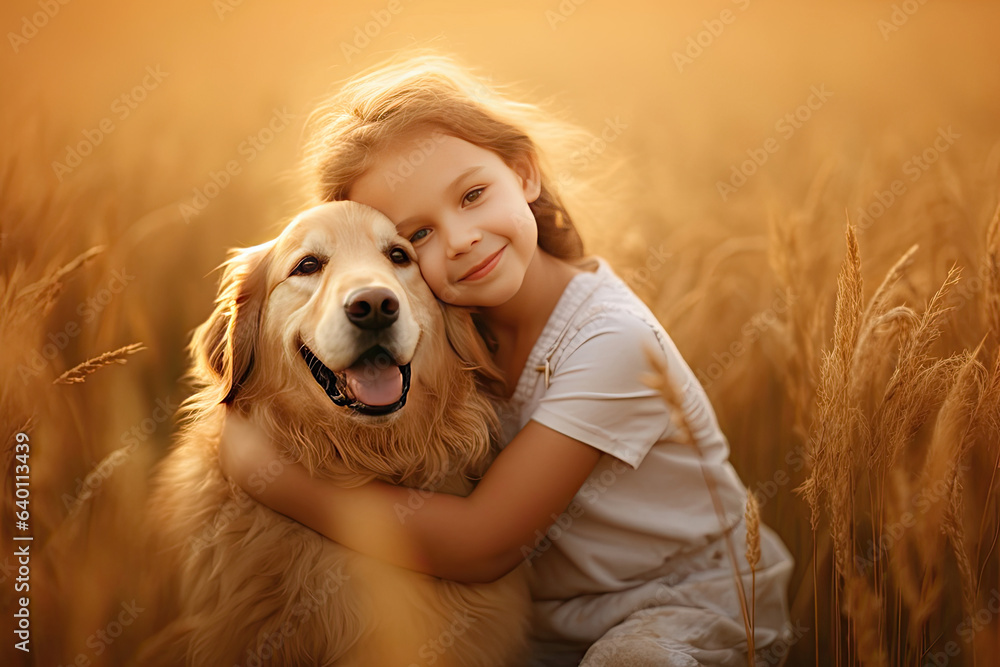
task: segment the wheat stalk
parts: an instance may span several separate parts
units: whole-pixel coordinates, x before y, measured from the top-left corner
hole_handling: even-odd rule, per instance
[[[1000,341],[1000,203],[998,203],[996,210],[988,227],[986,241],[986,251],[983,259],[985,278],[983,305],[986,327],[990,343],[989,349],[993,350],[995,355]]]
[[[748,648],[748,661],[752,664],[755,655],[754,636],[751,625],[749,608],[740,573],[735,551],[725,517],[725,513],[716,486],[716,482],[706,467],[703,455],[698,445],[680,399],[680,394],[674,384],[663,361],[647,346],[644,351],[653,370],[653,374],[647,374],[642,378],[646,385],[659,392],[663,400],[671,409],[671,418],[680,433],[680,441],[692,447],[698,456],[700,467],[723,533],[733,573],[734,580],[746,632]]]
[[[759,529],[760,523],[759,505],[756,497],[753,492],[748,492],[745,515],[746,529],[746,551],[745,556],[751,571],[750,621],[750,634],[754,636],[755,628],[756,570],[761,558],[760,535]]]
[[[69,262],[58,268],[45,277],[27,285],[14,293],[14,301],[20,301],[26,299],[38,302],[46,312],[61,291],[64,278],[88,263],[95,257],[105,251],[105,246],[94,246],[80,254]]]
[[[853,547],[853,527],[848,520],[853,514],[854,476],[854,457],[852,445],[859,414],[845,400],[850,379],[850,373],[860,325],[862,300],[862,281],[860,269],[860,253],[854,228],[848,224],[846,233],[847,255],[839,275],[832,350],[823,354],[819,390],[819,404],[817,410],[818,432],[813,440],[812,461],[813,465],[810,476],[810,500],[814,526],[818,525],[819,501],[819,490],[825,488],[836,570],[842,580],[847,580]]]
[[[88,360],[66,371],[53,381],[53,384],[75,384],[84,382],[87,376],[108,365],[115,364],[126,364],[128,356],[146,349],[142,343],[133,343],[113,351],[103,353],[97,357]]]

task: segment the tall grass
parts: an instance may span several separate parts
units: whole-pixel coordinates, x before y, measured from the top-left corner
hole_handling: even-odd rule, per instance
[[[484,43],[459,39],[487,23],[439,17],[434,27],[454,36],[471,61],[501,64],[496,78],[519,78],[558,94],[581,123],[598,132],[618,114],[627,128],[604,148],[582,156],[591,170],[628,158],[620,215],[582,233],[650,305],[706,388],[731,446],[732,462],[754,496],[746,515],[775,528],[797,559],[790,594],[792,621],[807,628],[788,649],[789,665],[989,665],[1000,648],[1000,497],[1000,215],[1000,94],[982,82],[988,47],[975,41],[997,12],[971,2],[954,11],[928,3],[889,41],[879,39],[874,9],[856,2],[838,9],[755,3],[682,75],[658,49],[679,45],[710,16],[701,5],[675,11],[665,4],[640,21],[617,6],[588,3],[552,31],[538,6],[516,5]],[[218,266],[230,248],[270,238],[302,203],[301,184],[287,179],[297,166],[300,124],[283,132],[191,221],[179,212],[213,172],[241,156],[236,146],[267,123],[275,103],[304,113],[330,84],[422,31],[415,14],[403,14],[372,49],[345,65],[329,30],[371,19],[362,7],[345,19],[340,6],[297,17],[247,5],[221,23],[205,3],[171,15],[131,19],[164,25],[148,46],[122,40],[121,68],[85,84],[64,78],[36,102],[6,101],[0,136],[0,422],[5,436],[0,454],[0,632],[9,639],[17,595],[12,567],[14,433],[31,435],[32,626],[35,652],[26,655],[0,643],[2,665],[123,664],[141,640],[148,609],[140,544],[148,479],[170,444],[173,408],[186,396],[184,350],[189,332],[211,312]],[[91,35],[107,37],[121,6],[105,1],[83,31],[61,15],[2,71],[24,88],[81,59],[97,74],[112,63],[86,60]],[[55,180],[50,163],[136,81],[134,72],[161,58],[170,77],[63,182]],[[836,93],[736,194],[723,202],[714,187],[820,79]],[[911,181],[900,168],[950,123],[962,138]],[[144,611],[111,642],[100,640],[132,600]],[[861,215],[898,178],[907,189],[877,216]],[[581,59],[553,60],[539,49],[550,42]],[[828,19],[821,32],[806,21],[816,10]],[[503,48],[523,29],[523,53]],[[954,35],[935,32],[935,21],[963,28]],[[282,35],[272,29],[288,19],[298,28]],[[260,47],[262,33],[277,40],[271,51]],[[753,590],[748,590],[747,625],[753,622]],[[79,49],[59,50],[60,33]]]

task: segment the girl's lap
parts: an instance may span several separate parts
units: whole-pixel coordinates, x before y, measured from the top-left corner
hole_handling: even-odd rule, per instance
[[[703,665],[726,667],[747,665],[745,632],[741,623],[703,609],[679,607],[658,607],[638,611],[607,633],[591,646],[580,663],[581,667],[696,667]]]
[[[694,572],[680,578],[663,577],[643,587],[647,592],[644,602],[590,645],[536,642],[534,662],[529,663],[530,667],[562,667],[569,664],[590,667],[696,666],[707,665],[723,667],[747,664],[746,631],[734,592],[734,580],[727,559],[709,557],[708,551],[723,550],[720,545],[711,545],[705,553],[698,552],[696,560],[700,563],[720,562],[718,567]],[[778,667],[783,663],[791,637],[785,595],[792,562],[780,541],[767,529],[761,535],[764,555],[756,576],[755,637],[757,658],[754,664]],[[732,537],[735,544],[744,545],[743,526],[738,526]],[[744,578],[749,598],[749,578]]]
[[[587,649],[550,643],[537,643],[533,660],[527,667],[697,667],[701,666],[724,667],[745,667],[747,660],[746,636],[742,622],[703,609],[667,606],[639,610],[610,630]],[[781,667],[785,651],[775,652],[766,647],[760,647],[754,664]],[[784,641],[782,637],[775,640],[778,644]]]

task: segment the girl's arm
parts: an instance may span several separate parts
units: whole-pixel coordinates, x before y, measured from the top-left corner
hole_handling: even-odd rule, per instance
[[[276,447],[263,432],[239,416],[228,413],[220,449],[222,470],[258,501],[345,546],[396,565],[446,579],[469,583],[494,581],[514,569],[523,558],[522,547],[533,550],[539,533],[544,533],[558,515],[564,511],[596,465],[603,452],[531,420],[501,452],[468,497],[421,491],[422,503],[413,503],[413,490],[374,480],[352,490],[310,475],[302,464],[281,463]],[[266,472],[271,463],[271,471],[282,470],[276,476]]]

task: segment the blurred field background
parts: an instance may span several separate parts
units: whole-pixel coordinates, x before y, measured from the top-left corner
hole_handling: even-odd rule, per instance
[[[602,139],[570,157],[573,165],[607,174],[614,209],[586,220],[588,250],[602,254],[653,308],[707,389],[732,448],[732,462],[798,561],[790,595],[795,627],[787,664],[988,665],[1000,649],[997,470],[1000,436],[1000,275],[995,218],[1000,190],[1000,6],[990,2],[620,2],[459,3],[422,1],[330,3],[10,1],[0,8],[7,43],[0,51],[0,272],[4,481],[0,591],[3,665],[121,664],[139,642],[148,611],[139,589],[141,512],[150,472],[169,446],[189,331],[209,314],[225,249],[267,240],[307,201],[299,167],[304,117],[339,81],[406,45],[436,46],[556,107]],[[31,655],[12,649],[15,604],[14,434],[23,430],[31,437]],[[79,382],[52,382],[80,363],[137,342],[143,349],[118,355]],[[849,219],[858,245],[845,242]]]

